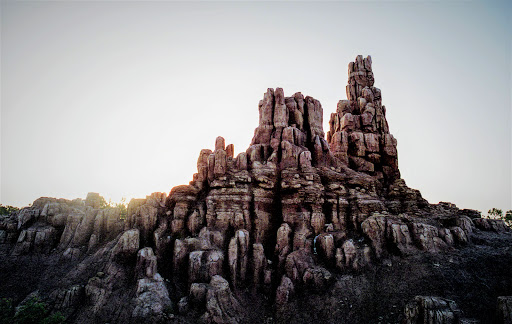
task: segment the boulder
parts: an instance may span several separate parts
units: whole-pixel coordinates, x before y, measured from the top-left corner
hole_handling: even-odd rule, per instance
[[[497,300],[497,306],[496,319],[497,323],[508,324],[512,323],[512,296],[500,296]]]
[[[153,252],[153,249],[150,247],[146,247],[138,251],[137,256],[137,261],[136,265],[135,274],[136,279],[149,278],[153,278],[157,272],[157,259]]]
[[[140,236],[139,234],[139,230],[133,229],[124,232],[119,238],[116,245],[113,248],[111,253],[113,257],[128,257],[134,255],[139,249],[139,240]]]
[[[135,306],[132,313],[132,318],[139,320],[154,322],[162,321],[165,315],[172,312],[172,303],[169,297],[169,294],[162,277],[157,273],[151,278],[142,278],[137,281],[136,296],[134,299]]]
[[[206,313],[202,316],[206,323],[215,323],[219,324],[224,323],[243,323],[243,311],[242,307],[232,293],[229,287],[229,282],[222,277],[218,275],[212,277],[206,290]]]
[[[249,259],[249,232],[246,230],[238,230],[235,234],[235,236],[231,239],[228,250],[228,255],[231,281],[234,287],[237,287],[245,281],[247,276]]]
[[[428,323],[452,323],[454,324],[458,323],[461,318],[461,312],[455,302],[451,300],[439,297],[425,296],[417,296],[405,306],[405,323],[409,324]]]

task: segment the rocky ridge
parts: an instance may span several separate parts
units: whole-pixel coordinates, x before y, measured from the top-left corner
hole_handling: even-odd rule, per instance
[[[70,265],[69,270],[59,283],[39,293],[57,310],[64,310],[71,322],[183,321],[191,317],[209,323],[259,322],[261,318],[250,318],[242,305],[246,294],[265,294],[273,302],[272,318],[281,322],[289,318],[289,307],[296,295],[306,292],[319,293],[332,288],[343,275],[367,271],[391,259],[424,253],[446,253],[469,245],[474,231],[508,232],[508,228],[500,221],[480,218],[478,212],[458,209],[450,203],[429,204],[418,191],[408,187],[400,176],[396,139],[390,134],[380,89],[375,88],[371,57],[358,56],[348,67],[347,100],[340,100],[329,121],[329,131],[325,134],[323,128],[323,109],[319,101],[300,92],[286,98],[282,88],[268,89],[259,103],[259,123],[249,148],[235,157],[233,145],[218,136],[213,149],[201,149],[197,163],[197,171],[189,185],[175,186],[169,194],[155,193],[143,199],[132,199],[128,205],[126,219],[122,219],[117,208],[100,208],[100,196],[91,192],[85,200],[41,198],[15,214],[0,219],[0,250],[5,259],[29,255],[51,256]],[[423,323],[418,316],[429,312],[423,309],[446,309],[446,315],[425,315],[425,323],[462,322],[462,314],[451,301],[432,297],[418,297],[405,306],[404,317],[411,323]],[[505,317],[510,315],[510,308],[503,306]]]

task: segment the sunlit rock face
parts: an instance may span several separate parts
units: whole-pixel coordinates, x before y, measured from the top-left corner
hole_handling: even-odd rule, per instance
[[[75,322],[111,322],[152,320],[163,321],[192,312],[208,323],[247,323],[248,318],[236,295],[247,290],[264,294],[277,305],[273,310],[278,318],[285,319],[286,309],[298,291],[322,292],[335,286],[338,275],[368,270],[388,258],[406,256],[422,252],[435,253],[452,250],[470,243],[475,225],[482,230],[507,231],[503,223],[475,218],[475,211],[461,210],[450,204],[429,205],[417,190],[407,187],[399,172],[396,139],[390,134],[380,89],[375,88],[371,57],[358,56],[348,67],[347,100],[340,100],[335,112],[331,113],[326,137],[323,128],[323,108],[318,100],[300,93],[286,96],[282,88],[268,89],[259,103],[259,121],[248,149],[234,156],[234,146],[221,137],[215,138],[213,149],[201,149],[197,162],[197,171],[190,184],[173,187],[169,194],[157,193],[130,201],[124,219],[117,208],[100,208],[101,196],[91,193],[84,202],[39,198],[33,205],[0,220],[0,243],[8,255],[38,254],[55,255],[79,264],[62,281],[72,287],[82,284],[85,288],[83,304],[75,296],[66,317]],[[109,312],[110,306],[122,304],[121,311]]]

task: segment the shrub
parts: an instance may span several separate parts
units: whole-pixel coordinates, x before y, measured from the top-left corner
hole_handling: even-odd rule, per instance
[[[41,323],[44,324],[57,324],[64,323],[65,319],[65,317],[59,312],[57,312],[45,318]]]
[[[17,207],[11,206],[9,205],[5,206],[1,204],[0,205],[0,215],[7,215],[11,214],[11,213],[19,210],[19,208]]]
[[[15,324],[57,324],[64,323],[65,317],[60,312],[49,314],[49,310],[47,308],[47,304],[41,301],[37,298],[31,298],[15,312],[11,299],[4,298],[0,300],[0,324],[14,323]]]
[[[45,318],[47,313],[46,304],[42,303],[37,298],[33,298],[28,300],[25,304],[20,307],[14,316],[14,322],[18,324],[34,324],[39,323]]]
[[[0,324],[5,324],[12,323],[12,318],[14,314],[14,308],[12,304],[12,300],[7,298],[3,298],[1,299],[0,300]]]

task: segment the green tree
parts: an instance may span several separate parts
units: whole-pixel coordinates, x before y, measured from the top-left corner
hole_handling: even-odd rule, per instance
[[[127,213],[127,207],[126,198],[123,197],[119,203],[115,203],[111,201],[113,200],[111,199],[107,202],[104,197],[100,197],[100,207],[101,209],[112,208],[118,208],[120,211],[120,219],[126,219]]]
[[[507,210],[509,211],[506,211],[505,215],[504,220],[509,227],[512,227],[512,210]]]
[[[120,219],[126,219],[127,213],[127,206],[126,199],[127,198],[123,197],[120,202],[116,204],[116,207],[119,208],[120,212]]]
[[[28,300],[25,304],[20,307],[14,316],[14,322],[18,324],[36,324],[41,322],[41,320],[45,318],[47,313],[46,306],[45,304],[41,302],[37,298],[33,298]]]
[[[512,210],[507,210],[504,215],[502,209],[493,208],[488,211],[488,218],[503,220],[507,226],[512,227]]]
[[[103,208],[101,209],[109,207],[109,202],[108,204],[104,197],[100,196],[100,208]]]
[[[502,219],[503,217],[503,213],[501,209],[493,208],[488,211],[489,218],[498,219]]]
[[[14,314],[14,308],[12,304],[12,300],[7,298],[3,298],[1,299],[0,300],[0,324],[5,324],[12,323],[12,319]]]
[[[11,299],[4,298],[0,300],[0,324],[43,324],[57,324],[64,323],[65,317],[59,312],[51,314],[48,309],[47,304],[35,297],[30,299],[25,303],[15,312],[15,310]]]
[[[60,312],[56,312],[45,318],[40,322],[43,324],[57,324],[64,323],[65,319],[65,318]]]
[[[19,208],[17,207],[11,206],[9,205],[5,206],[1,204],[0,205],[0,215],[7,215],[11,214],[11,213],[19,210]]]

